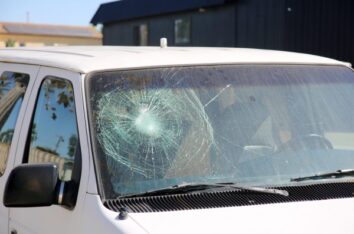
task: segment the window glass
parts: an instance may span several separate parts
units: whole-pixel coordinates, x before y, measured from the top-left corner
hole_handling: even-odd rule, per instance
[[[53,77],[50,77],[45,79],[40,89],[30,135],[30,145],[28,163],[54,163],[58,165],[60,179],[66,181],[71,180],[71,174],[74,162],[74,158],[78,149],[78,136],[75,109],[73,88],[70,82],[65,80]]]
[[[348,68],[332,66],[270,65],[216,65],[214,66],[202,66],[159,68],[124,71],[115,71],[98,73],[88,79],[89,85],[90,114],[96,163],[106,198],[115,198],[120,195],[139,193],[186,183],[233,183],[246,186],[282,186],[293,182],[294,178],[354,168],[354,72]]]
[[[8,72],[3,72],[0,78],[0,176],[4,173],[8,156],[9,151],[17,119],[26,89],[28,85],[29,79],[29,75],[20,73]]]
[[[175,22],[175,43],[178,44],[185,44],[190,43],[190,39],[191,23],[189,19],[176,19]]]

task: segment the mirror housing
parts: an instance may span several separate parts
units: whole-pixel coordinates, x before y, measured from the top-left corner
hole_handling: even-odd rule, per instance
[[[48,206],[56,204],[57,198],[57,193],[59,181],[59,176],[57,166],[54,164],[23,164],[13,169],[10,174],[6,184],[4,195],[3,202],[6,207],[33,207]]]

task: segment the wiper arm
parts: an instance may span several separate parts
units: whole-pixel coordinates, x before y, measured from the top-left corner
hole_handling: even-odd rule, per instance
[[[176,185],[169,187],[164,188],[135,194],[124,195],[117,198],[125,198],[140,197],[149,196],[164,195],[180,193],[186,193],[196,191],[201,191],[209,189],[218,188],[234,189],[237,190],[253,192],[267,194],[272,194],[284,196],[290,196],[287,190],[274,189],[259,187],[254,187],[238,186],[233,183],[219,183],[205,184],[183,183],[185,184]]]
[[[348,169],[344,170],[338,170],[333,172],[316,174],[311,176],[302,177],[294,178],[290,179],[290,181],[294,181],[296,182],[308,180],[326,179],[329,178],[336,178],[346,176],[350,176],[350,175],[354,176],[354,169]]]

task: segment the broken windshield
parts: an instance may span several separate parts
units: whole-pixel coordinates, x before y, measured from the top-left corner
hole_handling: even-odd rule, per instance
[[[105,72],[93,74],[88,80],[89,94],[89,110],[96,167],[99,174],[100,185],[107,199],[126,194],[139,193],[183,183],[215,183],[232,182],[247,185],[275,185],[289,182],[291,178],[309,175],[341,168],[354,168],[354,121],[350,121],[354,115],[354,92],[353,73],[349,68],[330,66],[227,66],[177,67]]]

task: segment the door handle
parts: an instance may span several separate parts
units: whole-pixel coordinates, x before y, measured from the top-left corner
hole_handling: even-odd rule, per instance
[[[13,229],[12,229],[10,233],[11,234],[17,234],[17,230]]]

